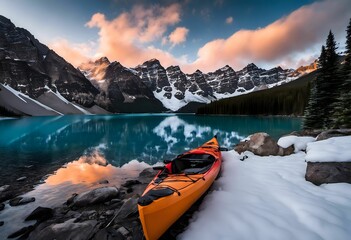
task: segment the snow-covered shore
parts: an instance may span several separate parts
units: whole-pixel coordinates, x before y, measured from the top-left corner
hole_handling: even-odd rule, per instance
[[[282,157],[276,156],[262,157],[256,156],[249,152],[244,153],[249,157],[244,161],[240,161],[241,156],[235,151],[223,152],[223,176],[214,184],[216,189],[206,197],[199,211],[193,217],[186,231],[181,235],[179,239],[201,239],[205,240],[220,239],[239,239],[243,240],[262,239],[276,240],[285,239],[334,239],[343,240],[350,239],[351,233],[351,185],[346,183],[328,184],[317,186],[305,180],[304,176],[306,171],[305,152],[299,152],[289,156]]]

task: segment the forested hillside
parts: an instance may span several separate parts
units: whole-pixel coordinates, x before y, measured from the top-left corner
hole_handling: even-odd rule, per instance
[[[221,100],[212,103],[199,108],[196,114],[231,114],[254,115],[293,115],[302,116],[308,101],[310,88],[310,84],[315,77],[318,71],[317,70],[294,81],[280,86],[265,90],[255,92],[239,96]]]

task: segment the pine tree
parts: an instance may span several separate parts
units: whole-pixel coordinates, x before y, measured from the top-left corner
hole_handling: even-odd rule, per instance
[[[336,52],[337,48],[334,36],[332,32],[330,31],[327,38],[325,52],[325,64],[322,68],[322,72],[324,80],[321,82],[320,87],[321,101],[320,103],[323,108],[323,128],[331,128],[332,124],[335,105],[340,94],[341,84],[340,77],[338,74],[338,56]]]
[[[335,105],[334,119],[333,120],[334,127],[351,127],[351,18],[346,30],[346,49],[345,53],[346,55],[345,60],[343,65],[340,69],[339,73],[341,81],[342,81],[340,91],[340,95]]]
[[[324,111],[322,103],[326,94],[322,87],[325,81],[326,67],[326,59],[327,59],[325,46],[322,46],[321,53],[318,62],[319,73],[316,78],[310,91],[310,95],[308,104],[305,111],[304,125],[304,129],[319,129],[323,128]]]

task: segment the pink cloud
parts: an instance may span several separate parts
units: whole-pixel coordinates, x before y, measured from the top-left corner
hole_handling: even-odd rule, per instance
[[[288,15],[263,28],[255,30],[241,30],[235,33],[226,39],[218,39],[208,42],[198,50],[198,59],[191,64],[184,67],[188,73],[198,69],[206,71],[211,71],[228,64],[232,66],[236,69],[239,69],[251,62],[260,63],[274,62],[279,64],[283,59],[299,52],[303,52],[316,45],[324,43],[330,28],[335,33],[344,32],[349,18],[351,14],[348,0],[341,0],[337,1],[327,0],[328,1],[318,2],[300,8]]]
[[[161,7],[157,5],[147,8],[140,6],[135,6],[130,13],[126,11],[113,20],[107,20],[104,14],[98,13],[94,14],[91,19],[86,25],[91,28],[95,27],[99,28],[99,46],[97,55],[102,56],[106,56],[112,60],[116,60],[127,66],[131,67],[141,63],[152,58],[158,58],[165,66],[173,64],[179,64],[179,61],[169,53],[160,49],[155,48],[152,44],[155,41],[161,41],[165,44],[165,33],[168,27],[175,25],[180,21],[180,4],[173,4],[167,7]]]
[[[50,49],[52,49],[65,59],[71,63],[72,65],[76,67],[83,62],[85,62],[89,60],[89,55],[92,50],[93,44],[94,43],[72,44],[68,41],[65,39],[57,39],[48,44]]]
[[[76,66],[85,61],[90,57],[97,57],[106,56],[112,61],[116,60],[128,67],[133,67],[152,58],[158,58],[164,67],[171,65],[180,65],[183,71],[190,73],[198,69],[206,72],[215,70],[227,64],[237,70],[252,62],[265,67],[279,65],[290,67],[299,67],[299,60],[307,61],[313,57],[319,52],[321,44],[323,44],[330,29],[339,37],[344,34],[351,12],[349,5],[349,0],[324,0],[300,8],[286,16],[262,28],[254,30],[239,30],[226,39],[217,39],[210,41],[198,49],[197,59],[189,64],[187,56],[177,58],[167,51],[155,47],[156,43],[164,45],[169,43],[175,45],[185,41],[189,30],[183,27],[177,27],[168,37],[166,33],[181,21],[181,9],[179,4],[175,4],[165,7],[154,5],[148,8],[137,5],[129,12],[123,12],[115,18],[109,21],[103,13],[96,13],[86,25],[91,28],[95,27],[99,29],[99,36],[96,47],[91,51],[83,48],[88,48],[90,44],[71,44],[65,40],[56,41],[49,45],[61,55]]]
[[[226,24],[230,24],[233,23],[233,17],[229,16],[231,17],[226,18],[226,22],[225,20]]]
[[[169,36],[169,42],[174,46],[181,43],[185,42],[186,40],[187,35],[189,31],[190,30],[184,27],[177,27]]]

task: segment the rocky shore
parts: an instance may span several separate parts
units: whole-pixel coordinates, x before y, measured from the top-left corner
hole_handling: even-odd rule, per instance
[[[28,239],[32,240],[49,239],[65,240],[68,239],[90,239],[94,240],[121,239],[143,239],[143,234],[137,207],[137,201],[147,185],[155,175],[156,171],[151,168],[147,168],[140,173],[138,178],[133,180],[128,180],[120,187],[103,186],[89,191],[78,194],[73,194],[63,205],[52,208],[48,208],[44,206],[40,206],[33,210],[32,213],[25,217],[24,221],[31,221],[31,225],[19,229],[8,235],[8,239]],[[178,234],[182,232],[187,225],[192,213],[196,211],[202,200],[202,198],[168,230],[161,239],[175,239]],[[27,198],[17,197],[9,200],[9,205],[13,207],[35,201],[35,198]],[[9,187],[6,185],[0,188],[0,191],[6,192]],[[8,223],[0,222],[0,226],[5,227]],[[2,203],[0,206],[0,211],[6,206]],[[107,185],[108,180],[100,182]]]

